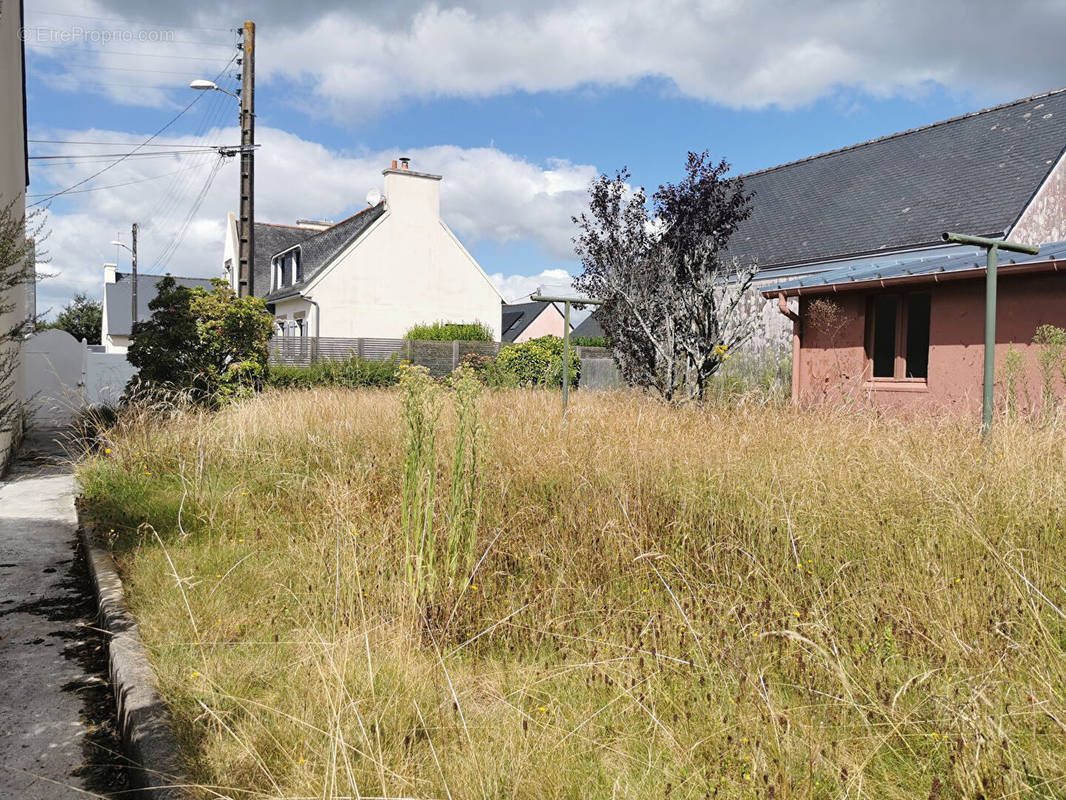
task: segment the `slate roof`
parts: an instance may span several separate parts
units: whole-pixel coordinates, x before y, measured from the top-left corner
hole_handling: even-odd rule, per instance
[[[347,246],[366,232],[372,224],[385,213],[385,204],[383,200],[376,205],[365,209],[323,230],[317,230],[275,225],[264,225],[272,230],[267,233],[267,240],[261,248],[259,239],[260,227],[256,225],[255,258],[255,295],[273,300],[298,294],[326,266]],[[300,248],[300,257],[303,279],[295,284],[270,292],[270,263],[273,256],[298,244]]]
[[[1000,237],[1014,224],[1066,148],[1066,89],[1060,89],[743,176],[746,189],[755,193],[752,216],[741,225],[730,241],[730,255],[756,260],[761,270],[936,245],[945,230]]]
[[[973,271],[981,275],[986,267],[986,256],[982,248],[953,246],[918,254],[904,254],[897,258],[886,257],[859,259],[842,263],[834,269],[794,280],[785,281],[775,286],[763,288],[763,294],[769,296],[781,291],[788,295],[825,293],[842,290],[870,281],[887,282],[902,279],[927,277],[932,280],[941,275]],[[1009,272],[1012,266],[1062,260],[1066,258],[1066,242],[1044,244],[1037,255],[1033,255],[1003,251],[999,251],[999,267]]]
[[[505,342],[514,342],[519,335],[544,311],[547,306],[556,304],[537,301],[524,303],[506,304],[502,306],[501,339]]]
[[[605,336],[603,329],[595,317],[595,312],[593,312],[572,331],[572,336],[575,337],[601,338]]]
[[[130,273],[116,273],[116,282],[104,285],[108,335],[128,336],[131,332],[132,302],[131,294],[132,282]],[[138,299],[138,321],[145,321],[152,315],[148,305],[157,295],[157,284],[165,277],[173,277],[178,285],[190,288],[202,288],[210,290],[212,286],[211,279],[160,275],[142,275],[137,277]]]

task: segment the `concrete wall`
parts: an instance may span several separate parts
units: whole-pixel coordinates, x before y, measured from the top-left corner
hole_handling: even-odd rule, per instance
[[[843,323],[834,331],[816,329],[811,320],[812,297],[802,297],[801,312],[803,320],[798,377],[798,399],[801,404],[853,401],[868,402],[887,409],[966,414],[980,413],[982,399],[984,318],[984,277],[978,279],[958,280],[931,285],[930,338],[928,377],[926,381],[871,381],[866,349],[866,317],[869,292],[848,292],[823,296],[840,307]],[[996,404],[1003,408],[1007,399],[1003,365],[1010,345],[1020,353],[1024,369],[1015,392],[1019,410],[1037,410],[1041,407],[1042,381],[1037,362],[1037,347],[1030,343],[1037,327],[1046,323],[1066,328],[1066,273],[1000,276],[996,343]],[[1058,397],[1066,397],[1066,389],[1060,377],[1055,380]]]
[[[23,92],[22,46],[20,37],[21,19],[21,4],[16,0],[8,0],[0,5],[0,208],[14,202],[13,214],[20,219],[24,212],[24,196],[27,179],[26,173]],[[0,315],[0,330],[8,330],[24,318],[26,291],[24,287],[19,287],[0,299],[0,306],[13,306],[13,310]],[[1,430],[0,435],[0,471],[5,464],[17,437],[18,430]],[[18,365],[12,378],[12,388],[17,399],[25,399],[25,380],[22,373],[21,356],[16,355]]]
[[[25,374],[29,394],[27,404],[30,424],[39,427],[60,427],[70,424],[79,412],[91,405],[114,405],[118,403],[129,380],[136,374],[136,370],[127,360],[125,355],[93,351],[64,331],[49,328],[28,338],[25,345]]]
[[[388,211],[307,288],[306,294],[319,303],[321,314],[320,335],[324,337],[400,337],[415,324],[442,320],[450,322],[482,322],[500,339],[501,297],[486,274],[439,217],[439,177],[405,170],[385,170],[385,191]]]

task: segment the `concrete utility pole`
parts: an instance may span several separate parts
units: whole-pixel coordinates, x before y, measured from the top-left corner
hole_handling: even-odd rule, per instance
[[[131,318],[131,336],[132,334],[132,326],[136,324],[138,320],[138,281],[137,276],[138,258],[137,254],[138,242],[138,223],[133,223],[131,229],[131,297],[132,301]]]
[[[243,297],[254,296],[254,116],[255,22],[245,21],[243,26],[242,57],[242,85],[240,95],[241,141],[241,168],[238,270],[238,296]]]
[[[984,340],[983,408],[982,425],[982,433],[987,435],[992,425],[994,406],[994,377],[997,301],[997,283],[998,249],[1035,255],[1039,253],[1039,248],[1008,241],[948,232],[944,232],[941,238],[947,242],[980,247],[986,249],[986,286]]]

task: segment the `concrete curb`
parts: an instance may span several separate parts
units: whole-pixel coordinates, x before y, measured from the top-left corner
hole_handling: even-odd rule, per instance
[[[184,789],[190,783],[181,758],[169,711],[158,691],[156,678],[134,619],[127,609],[122,584],[113,559],[108,551],[96,541],[91,528],[80,525],[79,533],[88,561],[98,603],[98,618],[102,628],[110,635],[109,658],[110,674],[117,707],[118,725],[129,762],[128,770],[132,786],[139,790],[139,796],[148,800],[178,800],[185,796]]]

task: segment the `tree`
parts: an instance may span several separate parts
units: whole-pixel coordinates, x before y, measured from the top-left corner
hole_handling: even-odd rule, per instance
[[[157,283],[157,294],[149,304],[152,317],[134,325],[132,342],[127,357],[138,373],[131,386],[165,394],[188,392],[195,401],[211,403],[261,387],[266,375],[269,340],[273,319],[260,298],[238,298],[223,280],[216,280],[211,291],[180,286],[169,276]]]
[[[51,328],[65,330],[80,342],[83,338],[89,344],[101,344],[102,305],[100,301],[90,300],[84,293],[77,293],[69,304],[60,311],[53,323],[38,325],[37,329],[46,329]]]
[[[41,240],[44,226],[44,215],[40,211],[25,215],[17,213],[13,201],[0,208],[0,433],[13,431],[19,423],[21,412],[21,402],[16,392],[15,375],[19,365],[19,344],[27,332],[31,321],[24,306],[20,307],[12,298],[19,296],[18,288],[35,279],[34,269],[37,262],[35,241]],[[5,453],[0,452],[0,464]]]
[[[745,265],[725,254],[726,245],[739,224],[751,214],[751,195],[745,193],[742,179],[724,177],[730,168],[726,161],[711,162],[707,153],[689,153],[682,182],[662,185],[653,196],[653,213],[649,214],[645,190],[629,188],[630,173],[624,168],[613,177],[602,175],[591,185],[589,212],[573,219],[581,231],[573,242],[585,271],[574,283],[577,290],[605,299],[596,316],[611,343],[621,372],[627,383],[654,388],[666,399],[703,399],[708,381],[726,359],[754,333],[755,321],[743,306],[756,270],[753,264]]]

